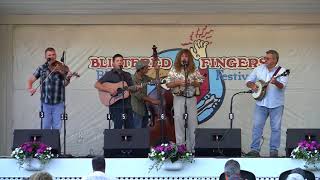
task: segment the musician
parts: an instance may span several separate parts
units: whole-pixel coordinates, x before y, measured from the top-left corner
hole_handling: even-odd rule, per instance
[[[71,76],[71,72],[66,76],[54,68],[49,68],[55,63],[61,63],[56,61],[56,52],[54,48],[48,47],[45,51],[45,56],[46,62],[38,67],[27,81],[27,90],[33,95],[37,89],[33,88],[33,84],[36,80],[40,78],[41,90],[41,100],[44,116],[42,126],[43,129],[61,129],[61,116],[64,111],[64,103],[63,103],[65,99],[64,94],[65,88],[63,87],[69,84]]]
[[[146,105],[148,103],[156,105],[157,105],[161,102],[159,100],[152,98],[147,95],[147,86],[143,86],[141,90],[136,92],[132,93],[131,98],[131,102],[133,110],[133,123],[135,128],[146,128],[148,123],[148,115]],[[146,83],[150,81],[152,79],[145,75],[148,73],[148,61],[138,61],[136,64],[136,72],[133,76],[133,80],[136,85],[138,85],[142,83]]]
[[[106,82],[113,83],[117,83],[121,81],[125,81],[126,82],[128,86],[133,86],[133,81],[131,77],[130,73],[126,72],[122,70],[123,64],[124,64],[123,57],[121,54],[115,54],[112,59],[113,65],[113,69],[105,73],[104,76],[99,79],[95,84],[95,88],[101,91],[105,91],[110,93],[113,96],[117,95],[118,93],[117,89],[123,87],[118,87],[112,86],[104,85],[102,84]],[[116,129],[129,128],[133,128],[133,118],[131,102],[131,97],[129,96],[128,98],[122,99],[109,106],[109,111],[111,115],[111,117],[114,123],[114,128]],[[123,113],[125,114],[126,118],[124,121],[123,117]]]
[[[203,78],[199,71],[197,70],[193,61],[193,57],[189,49],[182,49],[177,55],[175,60],[174,67],[170,71],[167,78],[167,86],[173,90],[174,97],[173,101],[174,111],[174,119],[176,138],[176,144],[186,144],[189,151],[194,151],[195,139],[195,131],[197,124],[197,113],[195,91],[195,87],[200,87],[200,83],[203,82]],[[187,126],[187,132],[186,143],[185,140],[185,124],[184,115],[185,111],[184,107],[185,101],[186,99],[188,117]],[[185,81],[185,76],[187,73],[187,84]]]
[[[257,100],[256,103],[253,118],[252,140],[251,147],[251,151],[247,154],[248,156],[259,157],[260,147],[260,142],[265,124],[266,121],[269,115],[270,117],[271,134],[270,141],[270,157],[278,157],[278,149],[280,145],[281,135],[281,124],[284,106],[284,93],[288,78],[283,76],[276,78],[274,77],[286,70],[278,65],[279,57],[279,53],[274,50],[270,50],[266,52],[265,63],[255,68],[252,72],[247,78],[246,85],[255,92],[257,92],[258,88],[255,82],[259,80],[262,80],[266,82],[270,80],[270,84],[268,85],[265,97],[260,101]]]

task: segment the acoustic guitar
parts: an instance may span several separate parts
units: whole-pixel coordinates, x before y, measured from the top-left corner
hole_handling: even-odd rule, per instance
[[[119,81],[121,82],[114,83],[106,82],[101,84],[104,86],[108,86],[114,88],[112,89],[117,89],[117,93],[115,95],[111,95],[111,93],[104,91],[98,91],[100,101],[103,105],[108,106],[112,105],[113,104],[122,99],[125,99],[129,97],[130,95],[129,91],[131,91],[135,90],[138,85],[128,86],[126,82],[124,81]],[[154,85],[158,81],[154,80],[152,81],[151,81],[139,84],[139,85],[143,87],[149,85]],[[162,84],[166,83],[164,78],[159,82]],[[124,94],[124,95],[122,94],[123,92]]]

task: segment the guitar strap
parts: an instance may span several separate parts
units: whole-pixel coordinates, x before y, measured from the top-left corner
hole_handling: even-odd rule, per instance
[[[277,75],[281,68],[281,67],[280,65],[274,73],[272,77],[275,77]]]

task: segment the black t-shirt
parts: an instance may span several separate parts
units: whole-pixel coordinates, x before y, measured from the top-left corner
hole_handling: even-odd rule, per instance
[[[107,82],[112,83],[117,83],[123,80],[124,81],[126,82],[128,86],[132,86],[133,85],[133,81],[130,73],[120,70],[112,69],[104,74],[104,76],[99,79],[98,82],[103,83]],[[123,100],[120,100],[110,106],[112,108],[122,108],[122,102],[124,101],[125,108],[131,108],[131,98],[129,95],[129,97]]]

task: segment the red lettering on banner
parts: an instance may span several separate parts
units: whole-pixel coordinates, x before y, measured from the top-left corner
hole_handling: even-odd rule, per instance
[[[239,57],[239,63],[238,67],[243,68],[248,67],[248,61],[247,63],[246,58]]]
[[[200,62],[199,67],[201,69],[214,68],[225,69],[251,69],[256,67],[262,63],[264,62],[263,57],[250,57],[240,56],[238,57],[215,57],[201,58],[199,64]]]
[[[224,69],[252,69],[256,67],[265,62],[264,57],[250,57],[240,56],[238,57],[234,56],[229,57],[211,57],[201,58],[199,61],[199,69],[215,68]],[[112,68],[112,57],[95,56],[91,56],[89,59],[89,68],[94,69],[105,69]],[[152,57],[124,57],[124,67],[129,69],[135,67],[138,61],[144,61],[149,62],[149,67],[152,67]],[[168,58],[159,58],[158,62],[161,69],[170,69],[173,65],[172,59]]]
[[[259,60],[256,58],[250,58],[249,61],[249,66],[250,68],[254,68],[258,66]]]
[[[123,57],[123,64],[124,62],[123,67],[124,68],[129,68],[128,61],[129,63],[130,59],[125,57],[124,59]]]
[[[88,68],[94,69],[111,68],[112,68],[112,57],[107,57],[99,56],[101,57],[96,56],[93,56],[89,57],[89,64]],[[137,62],[140,61],[144,61],[149,62],[149,67],[153,66],[152,65],[152,57],[124,57],[124,62],[123,67],[126,68],[130,69],[135,67]],[[160,68],[165,69],[171,69],[172,65],[172,60],[169,58],[159,58],[159,64]]]
[[[161,67],[165,69],[170,69],[172,67],[172,63],[171,59],[166,58],[162,58],[164,59],[161,59]]]
[[[105,68],[109,67],[108,66],[108,63],[106,59],[104,57],[100,57],[100,67]]]
[[[100,66],[99,59],[98,59],[94,57],[88,59],[90,60],[89,63],[90,61],[89,68],[96,68]]]
[[[216,61],[215,65],[216,63],[215,67],[219,68],[223,68],[226,67],[225,63],[225,59],[222,59],[216,58]]]
[[[112,58],[110,58],[106,59],[105,57],[101,56],[100,57],[96,56],[93,56],[89,57],[89,64],[88,68],[93,69],[110,68],[112,68]]]
[[[227,66],[233,68],[237,67],[237,63],[235,58],[228,58],[227,61]]]
[[[208,58],[202,58],[201,57],[200,62],[199,68],[202,69],[207,69],[210,65],[210,59]]]

